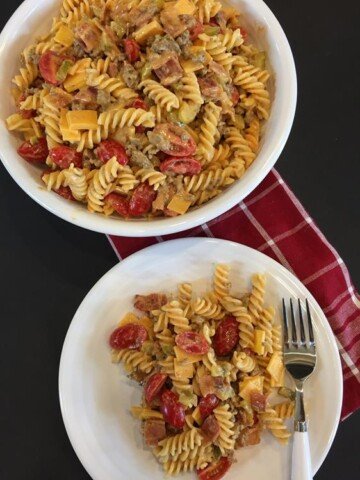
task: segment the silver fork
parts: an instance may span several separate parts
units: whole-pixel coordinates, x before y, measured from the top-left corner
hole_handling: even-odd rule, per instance
[[[284,333],[283,337],[284,345],[284,361],[286,369],[293,379],[295,384],[296,393],[295,402],[294,425],[294,437],[292,457],[292,467],[291,480],[307,480],[312,479],[312,469],[306,418],[304,408],[304,401],[303,384],[308,377],[312,374],[316,364],[316,348],[309,304],[306,298],[306,321],[304,321],[301,302],[298,298],[298,313],[296,321],[292,299],[290,299],[290,321],[289,323],[285,300],[283,298],[283,313]]]

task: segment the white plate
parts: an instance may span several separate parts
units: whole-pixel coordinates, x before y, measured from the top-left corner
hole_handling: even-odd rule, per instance
[[[313,469],[314,473],[318,470],[330,448],[338,425],[342,400],[342,376],[339,356],[334,337],[324,315],[315,300],[299,280],[272,259],[254,250],[236,243],[215,239],[189,238],[162,243],[136,253],[111,269],[90,291],[78,309],[67,333],[60,362],[59,387],[61,408],[68,435],[79,458],[94,480],[159,480],[165,478],[152,454],[143,447],[138,421],[134,420],[129,412],[131,406],[140,402],[141,390],[135,382],[128,380],[120,366],[111,364],[109,348],[107,344],[109,335],[121,317],[132,308],[133,294],[175,290],[177,283],[184,280],[193,281],[199,290],[209,287],[214,264],[218,262],[230,263],[232,270],[232,280],[235,292],[249,289],[251,273],[266,272],[268,283],[266,301],[278,307],[282,297],[297,297],[309,299],[313,316],[316,339],[318,347],[318,361],[315,373],[308,382],[305,389],[310,423],[310,437]],[[236,452],[237,461],[226,476],[227,480],[246,478],[284,480],[289,478],[290,464],[290,447],[283,447],[277,444],[276,440],[266,433],[260,446],[245,448]],[[180,478],[195,478],[194,474],[187,474]]]

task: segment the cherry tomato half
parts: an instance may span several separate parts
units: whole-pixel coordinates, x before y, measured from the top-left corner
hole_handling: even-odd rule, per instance
[[[178,401],[178,397],[175,393],[170,390],[164,390],[161,395],[161,404],[160,408],[166,422],[175,428],[180,429],[184,427],[185,423],[185,407]]]
[[[190,40],[192,41],[196,40],[199,35],[204,32],[204,26],[201,22],[197,21],[197,23],[189,30],[190,34]]]
[[[68,146],[61,145],[53,148],[49,150],[49,155],[52,161],[62,169],[68,169],[72,163],[76,167],[82,167],[82,153],[76,152],[76,150]]]
[[[105,203],[111,206],[120,216],[127,217],[129,216],[129,203],[128,199],[118,194],[114,193],[111,193],[105,197]]]
[[[168,377],[166,374],[158,373],[156,373],[151,376],[148,379],[145,385],[144,390],[145,398],[147,403],[150,405],[155,398],[157,397],[165,383]]]
[[[57,73],[61,65],[65,59],[64,56],[50,50],[49,50],[41,55],[39,62],[39,67],[40,73],[46,82],[53,85],[57,85],[61,83],[57,78]]]
[[[161,143],[158,148],[165,153],[172,156],[179,157],[188,157],[194,154],[196,150],[196,144],[192,137],[188,134],[186,130],[174,124],[170,123],[163,123],[159,124],[154,128],[153,133],[159,135],[163,140],[163,146]]]
[[[201,170],[201,166],[200,162],[193,157],[169,157],[160,164],[160,168],[161,172],[166,173],[171,173],[193,175],[199,174]]]
[[[25,142],[21,144],[17,151],[20,156],[24,159],[31,163],[45,163],[47,157],[49,153],[47,143],[45,137],[39,139],[37,143],[33,145],[29,142]]]
[[[133,100],[133,101],[130,105],[130,107],[138,109],[142,109],[148,111],[149,107],[148,106],[144,100],[140,98],[137,98]]]
[[[132,216],[139,216],[143,215],[147,213],[151,210],[152,203],[155,199],[157,194],[151,186],[146,183],[142,183],[134,190],[130,199],[129,208],[129,214]]]
[[[216,330],[215,334],[213,338],[213,347],[217,356],[226,356],[235,348],[239,341],[239,330],[238,323],[234,316],[227,316],[221,321]]]
[[[95,151],[100,160],[105,163],[113,157],[115,156],[117,160],[120,165],[126,165],[129,160],[124,147],[122,144],[114,140],[103,140],[96,149]]]
[[[175,336],[175,343],[179,348],[187,353],[192,354],[197,354],[201,355],[207,353],[210,347],[204,336],[202,334],[194,332],[183,332]]]
[[[110,346],[115,349],[139,349],[149,336],[145,327],[138,324],[130,323],[122,327],[120,327],[113,331],[110,337],[109,342]]]
[[[125,39],[124,42],[125,55],[130,63],[134,63],[139,59],[140,55],[140,46],[135,40],[131,39]]]
[[[215,394],[207,394],[206,396],[201,398],[199,402],[199,409],[202,420],[205,420],[213,411],[219,404],[219,400]]]
[[[75,201],[75,199],[73,195],[72,194],[70,187],[66,186],[61,186],[56,190],[54,190],[57,194],[66,199],[71,201]]]
[[[222,457],[216,464],[212,464],[204,469],[200,470],[197,470],[198,478],[201,480],[220,480],[225,474],[229,469],[231,465],[231,460],[227,457]]]

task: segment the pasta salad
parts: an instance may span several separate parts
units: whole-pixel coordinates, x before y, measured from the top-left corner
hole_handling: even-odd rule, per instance
[[[192,208],[208,202],[241,177],[254,160],[259,149],[262,123],[269,117],[270,101],[267,85],[270,75],[266,67],[266,52],[256,49],[242,25],[242,18],[238,11],[215,0],[63,0],[59,15],[54,19],[49,33],[37,39],[22,52],[20,72],[14,77],[12,91],[18,110],[7,118],[8,129],[23,136],[24,141],[18,148],[19,155],[29,162],[44,167],[41,177],[46,187],[67,199],[85,203],[89,211],[107,215],[117,214],[124,218],[182,215]]]
[[[231,294],[229,278],[230,267],[219,263],[215,269],[212,290],[199,298],[194,295],[191,282],[179,284],[177,293],[171,297],[162,293],[135,296],[134,306],[140,313],[128,313],[112,333],[109,340],[113,363],[122,362],[128,375],[144,386],[142,405],[132,406],[132,415],[142,421],[142,431],[145,442],[168,475],[195,470],[200,480],[219,480],[228,470],[233,462],[233,454],[236,449],[260,443],[262,432],[267,429],[281,444],[286,444],[291,434],[284,422],[294,413],[294,392],[285,386],[280,325],[274,323],[275,310],[264,304],[265,275],[254,274],[250,291],[241,297]]]

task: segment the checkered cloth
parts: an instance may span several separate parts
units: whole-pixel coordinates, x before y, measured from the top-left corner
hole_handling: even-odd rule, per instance
[[[342,412],[342,420],[360,407],[360,299],[352,284],[347,268],[335,249],[330,245],[315,223],[277,172],[273,169],[265,179],[246,200],[221,216],[205,224],[178,234],[146,238],[108,237],[120,260],[145,247],[170,239],[195,236],[220,238],[233,241],[247,245],[262,252],[276,260],[298,277],[314,296],[326,315],[336,338],[342,362],[344,385],[344,394]]]

